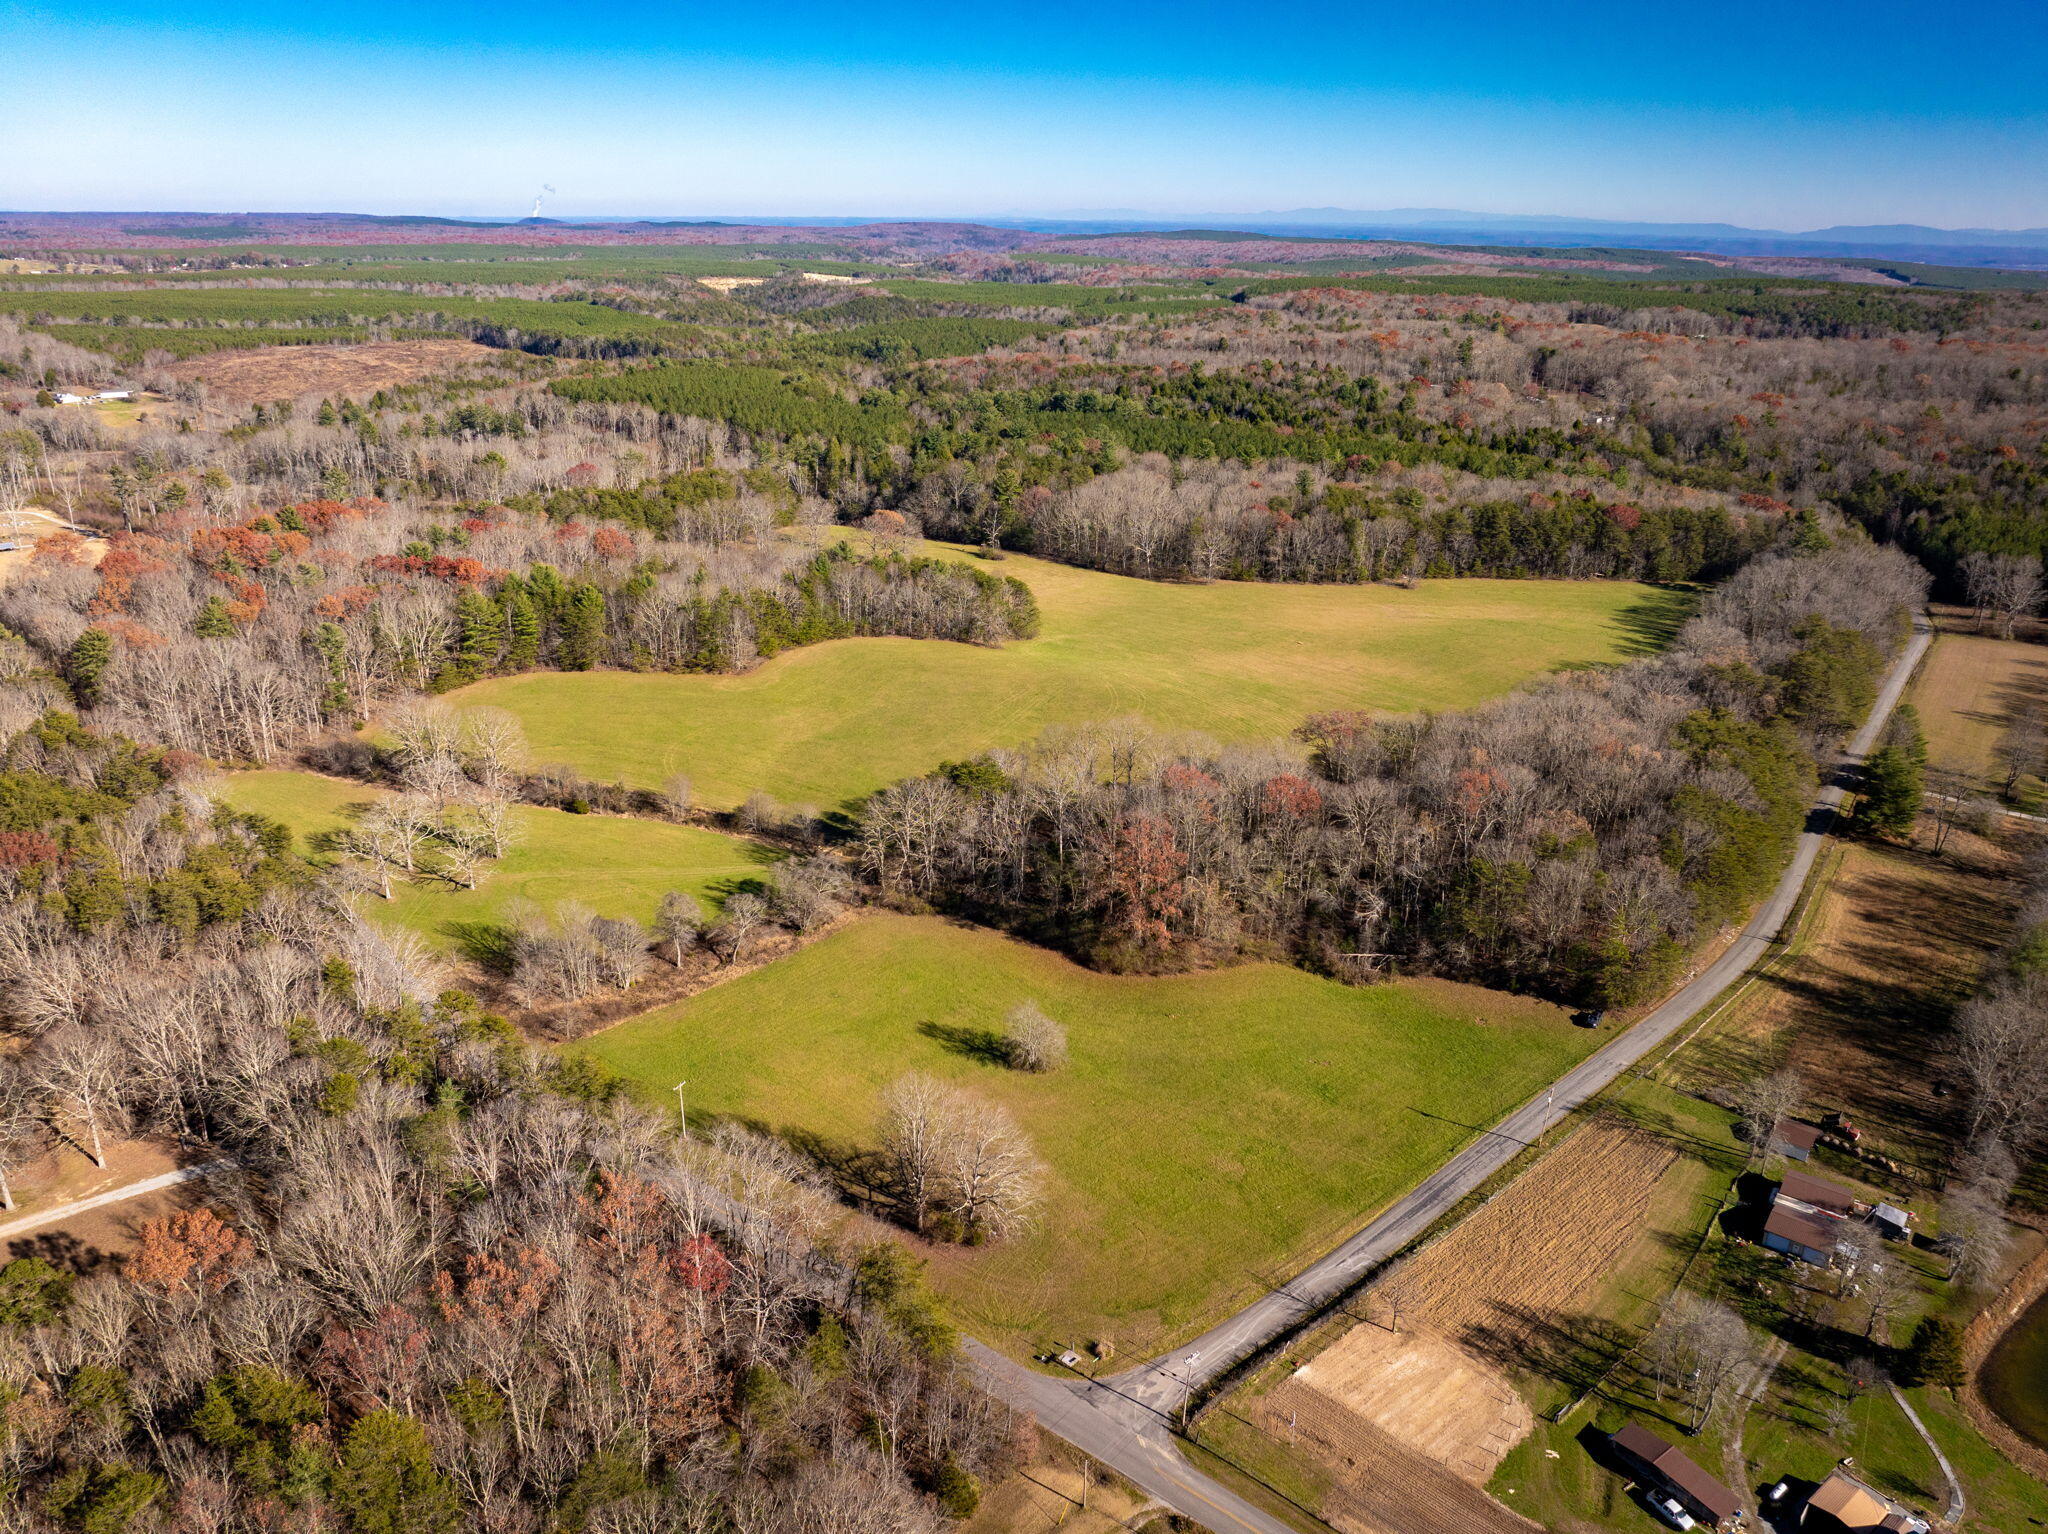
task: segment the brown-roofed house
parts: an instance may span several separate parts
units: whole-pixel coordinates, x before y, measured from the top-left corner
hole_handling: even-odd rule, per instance
[[[1781,1117],[1774,1124],[1769,1137],[1769,1151],[1802,1162],[1809,1160],[1821,1134],[1820,1129],[1816,1126]]]
[[[1774,1204],[1768,1213],[1762,1232],[1762,1245],[1771,1250],[1785,1253],[1813,1265],[1827,1267],[1834,1259],[1841,1222],[1803,1210],[1793,1203],[1783,1201]]]
[[[1679,1449],[1633,1421],[1610,1437],[1610,1444],[1624,1464],[1652,1496],[1671,1500],[1707,1527],[1717,1529],[1736,1514],[1741,1504],[1733,1491],[1695,1463]]]

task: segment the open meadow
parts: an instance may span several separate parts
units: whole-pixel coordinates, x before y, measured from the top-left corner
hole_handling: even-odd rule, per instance
[[[1006,937],[932,918],[873,912],[777,963],[569,1046],[620,1071],[656,1102],[687,1078],[692,1121],[700,1130],[728,1116],[813,1144],[841,1163],[875,1145],[879,1095],[909,1070],[942,1076],[1011,1111],[1052,1169],[1044,1217],[1033,1234],[989,1248],[933,1248],[930,1275],[964,1326],[1019,1355],[1058,1341],[1111,1338],[1124,1356],[1145,1356],[1246,1299],[1332,1244],[1470,1136],[1588,1052],[1598,1036],[1572,1027],[1563,1008],[1434,980],[1353,989],[1274,964],[1157,979],[1105,976]],[[1073,1058],[1062,1071],[1032,1076],[995,1063],[989,1037],[1015,1003],[1029,1000],[1067,1027]]]
[[[433,875],[394,880],[392,900],[367,899],[362,906],[372,917],[409,928],[444,952],[488,953],[506,921],[527,905],[547,908],[573,899],[603,916],[650,920],[663,894],[675,888],[691,893],[709,913],[723,894],[760,874],[776,854],[747,841],[689,826],[520,806],[513,811],[520,838],[503,859],[485,865],[477,890],[466,890]],[[371,786],[302,772],[252,771],[232,774],[220,782],[219,799],[235,808],[262,813],[292,828],[303,850],[318,854],[380,792]]]
[[[1029,740],[1050,727],[1138,715],[1166,727],[1228,739],[1281,738],[1312,712],[1333,709],[1404,711],[1467,706],[1561,667],[1616,661],[1659,642],[1686,599],[1631,583],[1432,580],[1412,591],[1377,585],[1162,584],[1013,556],[989,567],[1027,582],[1042,608],[1042,635],[997,649],[891,637],[838,640],[790,651],[745,674],[538,673],[486,681],[450,695],[455,704],[505,707],[521,720],[538,761],[561,761],[592,777],[654,788],[677,771],[690,775],[700,802],[727,808],[759,789],[787,802],[832,807],[938,763]]]
[[[2030,713],[2037,721],[2048,712],[2048,646],[1984,635],[1945,632],[1938,638],[1917,675],[1910,699],[1917,707],[1928,743],[1930,767],[1965,778],[1975,792],[1997,793],[2006,780],[2006,768],[2000,760],[2000,743],[2016,714]],[[2024,808],[2037,811],[2043,804],[2044,784],[2039,774],[2028,770],[2015,785],[2015,800]]]

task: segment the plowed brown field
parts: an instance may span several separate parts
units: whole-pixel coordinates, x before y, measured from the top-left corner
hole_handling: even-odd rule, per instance
[[[1407,1327],[1397,1333],[1376,1325],[1360,1325],[1297,1372],[1293,1381],[1328,1397],[1364,1417],[1403,1443],[1475,1484],[1484,1486],[1503,1456],[1533,1425],[1529,1410],[1500,1371],[1444,1339]]]
[[[1262,1428],[1281,1443],[1292,1444],[1321,1463],[1333,1478],[1321,1504],[1321,1517],[1346,1534],[1529,1534],[1538,1528],[1438,1462],[1406,1446],[1382,1428],[1319,1391],[1291,1378],[1261,1399],[1258,1412]]]
[[[1466,1220],[1412,1258],[1391,1279],[1401,1326],[1416,1324],[1465,1344],[1485,1339],[1491,1351],[1505,1338],[1559,1316],[1596,1282],[1639,1229],[1657,1183],[1678,1156],[1673,1146],[1624,1127],[1590,1122]]]

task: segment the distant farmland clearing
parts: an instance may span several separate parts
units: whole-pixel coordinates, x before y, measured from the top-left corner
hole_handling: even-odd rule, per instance
[[[1629,583],[1451,580],[1426,582],[1419,588],[1258,584],[1168,585],[1014,556],[990,568],[1028,582],[1045,615],[1041,638],[996,649],[904,639],[844,639],[789,652],[742,676],[543,672],[489,681],[451,695],[454,703],[502,706],[521,718],[538,760],[566,762],[587,775],[654,788],[675,772],[688,773],[702,803],[730,807],[758,788],[786,802],[833,806],[936,763],[1026,741],[1052,726],[1134,716],[1223,739],[1281,738],[1313,711],[1356,708],[1397,711],[1468,706],[1559,667],[1617,660],[1644,647],[1681,599]]]
[[[1113,1338],[1126,1357],[1144,1355],[1240,1302],[1347,1232],[1484,1125],[1585,1054],[1597,1040],[1555,1006],[1439,981],[1352,988],[1273,964],[1153,979],[1104,976],[1012,939],[933,918],[871,912],[811,946],[752,973],[569,1046],[618,1068],[659,1103],[685,1078],[697,1127],[728,1116],[853,1152],[873,1147],[879,1094],[907,1070],[934,1072],[1010,1109],[1052,1168],[1047,1216],[1037,1232],[1005,1245],[937,1248],[932,1277],[974,1334],[1022,1353],[1051,1339]],[[1073,1058],[1060,1072],[1029,1076],[990,1062],[975,1042],[1027,999],[1067,1027]]]

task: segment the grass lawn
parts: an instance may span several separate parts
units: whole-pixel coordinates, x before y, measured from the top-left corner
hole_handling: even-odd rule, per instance
[[[2016,1466],[1977,1430],[1963,1410],[1945,1390],[1922,1388],[1906,1392],[1916,1411],[1963,1481],[1968,1506],[1962,1527],[1977,1534],[2008,1534],[2012,1531],[2048,1526],[2048,1487]]]
[[[1980,635],[1944,633],[1938,638],[1916,677],[1909,699],[1918,709],[1928,741],[1930,766],[1966,775],[1987,793],[1994,793],[2003,785],[2004,771],[1995,758],[2000,737],[2015,708],[2025,704],[2048,710],[2048,646]],[[2048,799],[2048,785],[2030,773],[2019,782],[2015,799],[2022,808],[2038,811]]]
[[[1658,644],[1686,603],[1684,596],[1628,583],[1438,580],[1409,592],[1390,587],[1235,583],[1176,585],[1148,582],[1014,556],[987,568],[1026,580],[1042,605],[1042,636],[997,649],[886,637],[840,640],[793,650],[744,675],[538,673],[487,681],[450,695],[453,702],[501,706],[521,718],[537,760],[566,762],[590,776],[656,788],[672,773],[689,773],[701,802],[727,808],[758,788],[788,803],[831,807],[937,763],[1028,740],[1052,725],[1140,715],[1167,727],[1229,738],[1282,737],[1311,712],[1342,707],[1400,711],[1466,706],[1560,667],[1617,660]]]
[[[709,910],[719,897],[759,874],[775,854],[750,842],[693,827],[519,806],[515,813],[522,837],[505,858],[488,866],[476,890],[463,890],[435,877],[394,881],[394,899],[363,902],[370,915],[410,928],[444,950],[488,951],[494,930],[523,903],[548,907],[573,898],[602,915],[650,919],[663,894],[672,889],[688,890]],[[219,797],[236,808],[261,812],[292,827],[305,850],[317,851],[326,835],[341,829],[380,792],[368,786],[300,772],[251,770],[226,777]]]
[[[999,1247],[938,1249],[930,1273],[962,1322],[984,1339],[1021,1353],[1054,1341],[1109,1337],[1129,1359],[1150,1354],[1293,1271],[1598,1042],[1557,1007],[1439,981],[1354,989],[1273,964],[1163,979],[1103,976],[1006,937],[931,919],[875,912],[776,964],[569,1046],[605,1061],[661,1099],[684,1077],[697,1126],[727,1115],[847,1150],[872,1147],[880,1093],[912,1068],[954,1079],[1012,1110],[1053,1170],[1047,1217],[1036,1233]],[[1073,1059],[1061,1073],[1030,1077],[989,1062],[977,1041],[1027,998],[1068,1027]]]

